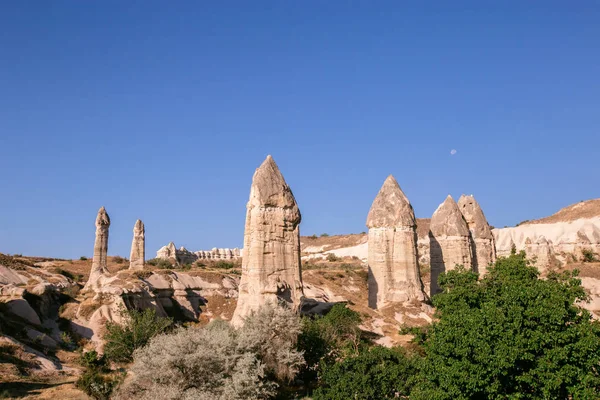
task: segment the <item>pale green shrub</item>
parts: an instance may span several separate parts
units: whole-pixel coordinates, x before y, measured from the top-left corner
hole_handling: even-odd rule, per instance
[[[162,334],[152,339],[148,345],[135,351],[130,379],[119,389],[116,399],[140,399],[167,400],[184,399],[215,400],[268,399],[276,395],[277,384],[275,379],[292,379],[304,361],[301,353],[294,349],[300,328],[300,318],[289,310],[268,306],[248,318],[243,328],[236,330],[225,321],[215,321],[203,328],[181,328],[171,334]]]

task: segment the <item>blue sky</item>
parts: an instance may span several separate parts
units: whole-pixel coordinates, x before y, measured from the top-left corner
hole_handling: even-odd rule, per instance
[[[108,253],[128,256],[134,222],[139,217],[146,223],[148,256],[170,240],[193,250],[242,246],[245,210],[252,174],[268,153],[272,154],[294,192],[303,215],[301,234],[364,232],[368,208],[388,173],[394,174],[420,217],[429,217],[447,195],[475,194],[492,225],[503,226],[548,215],[579,200],[599,197],[600,107],[600,5],[596,2],[423,2],[228,1],[218,2],[113,1],[54,1],[0,2],[0,252],[61,257],[92,255],[95,214],[104,204],[112,219]]]

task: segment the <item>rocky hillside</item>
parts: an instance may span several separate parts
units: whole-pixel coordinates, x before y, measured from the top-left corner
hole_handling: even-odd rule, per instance
[[[499,229],[494,229],[494,233],[498,255],[505,255],[509,254],[513,246],[519,251],[538,246],[545,246],[559,261],[564,263],[581,260],[586,252],[600,254],[600,198],[577,203],[564,208],[551,216],[532,221],[525,221],[517,226]]]

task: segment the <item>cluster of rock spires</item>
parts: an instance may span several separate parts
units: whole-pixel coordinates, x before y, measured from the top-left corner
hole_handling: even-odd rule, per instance
[[[419,272],[416,224],[413,208],[393,176],[388,176],[373,203],[367,219],[368,234],[369,296],[369,306],[373,308],[381,308],[391,303],[402,303],[424,300],[425,293]],[[450,195],[437,209],[432,216],[429,228],[429,257],[431,268],[431,286],[429,290],[430,295],[437,293],[439,289],[437,282],[440,274],[453,269],[460,265],[484,275],[488,265],[495,262],[496,256],[494,240],[491,230],[479,205],[472,196],[463,195],[457,204]]]
[[[83,290],[92,290],[98,287],[102,282],[102,278],[108,274],[107,262],[108,258],[108,242],[110,222],[110,218],[105,207],[101,207],[98,212],[95,223],[96,231],[92,264],[90,275],[86,284]],[[145,227],[142,221],[138,219],[134,225],[133,234],[133,239],[131,248],[129,269],[134,270],[143,270],[145,262]]]
[[[185,264],[190,264],[199,260],[233,260],[241,258],[241,250],[237,248],[232,249],[228,248],[213,248],[212,250],[191,252],[184,247],[183,246],[177,249],[174,243],[170,242],[168,245],[164,246],[157,251],[156,258],[168,260],[174,263]]]
[[[301,270],[299,225],[301,221],[301,215],[293,194],[272,157],[268,156],[254,173],[247,208],[241,278],[237,305],[232,320],[233,325],[241,325],[245,317],[268,302],[285,303],[295,310],[299,310],[304,299]],[[369,307],[380,308],[392,303],[423,302],[428,295],[420,278],[416,223],[413,207],[391,174],[385,181],[374,201],[367,217],[368,237],[368,266]],[[453,269],[458,265],[485,274],[487,266],[495,261],[496,255],[493,235],[480,207],[473,197],[463,195],[457,204],[449,195],[433,214],[429,229],[431,280],[430,294],[438,293],[437,280],[441,273]],[[99,210],[96,222],[96,237],[92,270],[86,288],[94,288],[106,273],[109,219],[104,207]],[[216,249],[192,253],[183,247],[178,250],[172,242],[157,251],[157,257],[181,264],[191,263],[199,259],[230,260],[241,256],[240,249]],[[140,270],[144,267],[144,249],[145,231],[143,223],[139,220],[135,223],[129,269]]]

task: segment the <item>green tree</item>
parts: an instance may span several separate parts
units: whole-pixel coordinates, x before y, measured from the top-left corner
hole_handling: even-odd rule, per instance
[[[322,373],[320,377],[321,385],[313,394],[313,400],[345,400],[349,399],[362,400],[373,400],[401,398],[409,394],[413,376],[417,373],[414,361],[406,355],[402,348],[389,349],[379,346],[371,348],[362,348],[358,355],[347,358],[339,362],[324,365]]]
[[[121,310],[124,322],[120,324],[109,322],[106,326],[107,331],[104,337],[106,343],[104,349],[104,356],[111,360],[119,362],[127,362],[132,360],[133,352],[137,349],[146,345],[150,339],[158,334],[163,332],[173,324],[172,319],[158,316],[154,309],[146,309],[142,311],[134,310]]]
[[[440,282],[443,292],[433,297],[433,301],[438,313],[438,320],[429,328],[424,345],[425,357],[415,390],[411,394],[411,399],[600,399],[600,324],[592,320],[589,313],[575,304],[588,298],[575,272],[552,273],[546,280],[539,279],[537,268],[530,267],[523,254],[514,254],[497,262],[478,283],[476,274],[460,269],[441,275]]]
[[[298,338],[298,349],[304,353],[306,364],[302,372],[302,376],[305,381],[312,381],[316,379],[319,369],[319,365],[323,362],[332,362],[357,353],[361,344],[361,331],[359,327],[361,320],[360,315],[343,304],[336,304],[325,316],[305,317],[302,322],[302,331]]]

